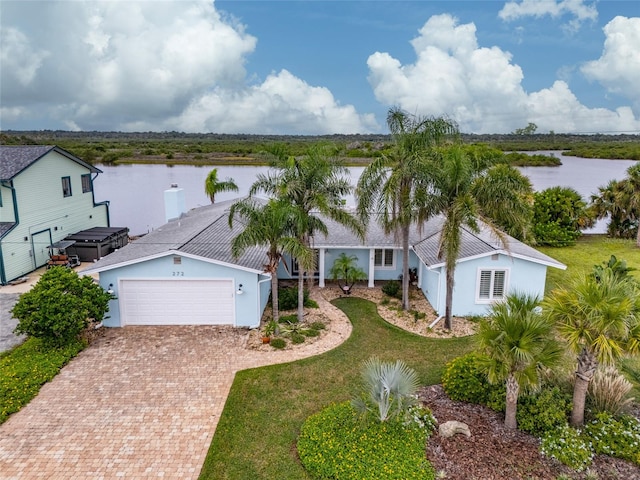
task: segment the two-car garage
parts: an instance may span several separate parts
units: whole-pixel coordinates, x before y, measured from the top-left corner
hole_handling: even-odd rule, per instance
[[[120,280],[118,291],[121,325],[235,325],[235,293],[233,280],[229,279],[124,279]]]

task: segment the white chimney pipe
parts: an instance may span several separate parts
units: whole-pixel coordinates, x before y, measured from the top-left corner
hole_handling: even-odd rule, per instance
[[[178,187],[176,183],[172,184],[170,189],[164,191],[165,213],[165,220],[167,223],[172,220],[178,219],[182,214],[186,213],[186,209],[185,194],[183,189]]]

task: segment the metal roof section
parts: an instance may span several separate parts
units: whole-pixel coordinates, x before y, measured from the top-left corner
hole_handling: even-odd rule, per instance
[[[56,146],[44,145],[30,145],[24,146],[0,145],[0,181],[7,181],[12,179],[24,170],[50,152],[54,151],[85,167],[94,173],[101,173],[101,170],[87,163],[65,150]]]

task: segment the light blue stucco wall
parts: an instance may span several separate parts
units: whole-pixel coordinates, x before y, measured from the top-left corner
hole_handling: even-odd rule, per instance
[[[490,304],[478,302],[476,298],[479,270],[494,269],[505,269],[508,273],[507,288],[506,293],[521,292],[543,298],[546,279],[546,266],[526,260],[501,254],[495,259],[491,256],[460,262],[456,266],[452,311],[453,315],[461,316],[470,315],[486,315]],[[440,267],[426,272],[422,288],[427,298],[439,315],[445,315],[446,277],[444,267]]]
[[[259,280],[269,277],[260,274],[233,268],[229,266],[215,264],[187,257],[181,256],[181,265],[175,265],[173,259],[175,254],[162,257],[105,271],[99,274],[100,285],[106,290],[113,283],[114,294],[118,297],[119,281],[126,279],[185,279],[189,278],[212,279],[220,278],[225,279],[234,279],[234,292],[239,284],[243,285],[243,295],[235,295],[236,326],[255,328],[259,326],[261,317],[267,302],[270,290],[270,284],[268,280],[259,284]],[[121,326],[120,309],[119,299],[111,300],[104,326],[115,327]]]

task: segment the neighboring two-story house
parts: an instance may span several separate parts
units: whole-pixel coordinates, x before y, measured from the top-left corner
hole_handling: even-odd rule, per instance
[[[54,146],[14,146],[0,145],[0,284],[5,284],[46,264],[49,258],[49,249],[51,245],[74,233],[94,227],[109,227],[108,202],[96,202],[94,197],[93,182],[101,171],[61,148]]]

